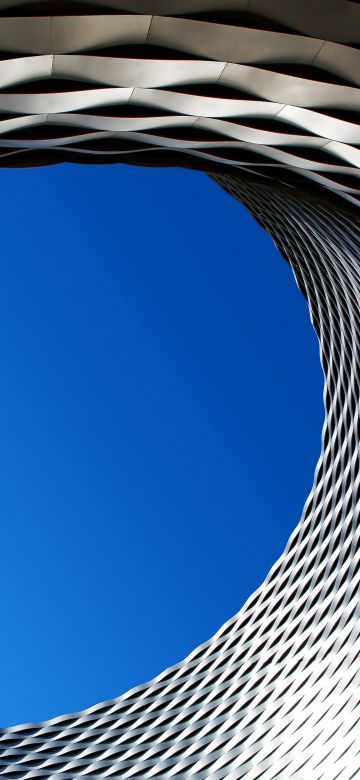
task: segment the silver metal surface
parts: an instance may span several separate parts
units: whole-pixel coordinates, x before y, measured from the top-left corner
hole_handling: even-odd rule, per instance
[[[360,189],[360,3],[341,0],[109,0],[54,8],[47,0],[35,6],[22,0],[0,0],[0,165],[38,165],[64,161],[125,162],[147,165],[180,165],[201,168],[249,209],[272,237],[293,270],[298,285],[308,301],[312,321],[319,338],[325,380],[323,446],[312,489],[300,521],[285,550],[258,591],[216,635],[179,664],[119,698],[52,721],[0,730],[0,775],[10,780],[100,778],[175,778],[271,780],[353,780],[360,777],[360,602],[359,452],[360,356],[360,214],[358,208]]]

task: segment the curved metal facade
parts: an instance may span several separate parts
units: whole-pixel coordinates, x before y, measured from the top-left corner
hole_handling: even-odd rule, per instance
[[[322,452],[303,515],[284,552],[264,582],[239,613],[181,663],[121,697],[45,723],[10,728],[0,732],[0,776],[68,780],[82,777],[238,779],[352,780],[360,777],[360,601],[359,359],[360,219],[358,208],[359,74],[360,4],[343,0],[300,2],[293,0],[233,0],[225,5],[218,0],[166,0],[155,2],[110,0],[102,5],[62,4],[51,17],[51,2],[23,5],[1,1],[0,48],[7,53],[0,65],[0,144],[2,165],[39,164],[69,160],[91,162],[125,161],[146,164],[179,164],[202,168],[248,208],[269,233],[292,268],[299,287],[308,301],[312,321],[319,338],[325,381],[325,417]],[[49,16],[34,16],[47,8]]]
[[[123,161],[151,165],[180,164],[212,171],[220,168],[245,169],[291,183],[304,176],[308,185],[329,187],[356,203],[359,194],[360,134],[358,115],[360,100],[360,4],[346,0],[219,0],[108,0],[93,3],[44,0],[35,3],[18,0],[0,0],[0,165],[28,165],[70,161],[86,163]]]

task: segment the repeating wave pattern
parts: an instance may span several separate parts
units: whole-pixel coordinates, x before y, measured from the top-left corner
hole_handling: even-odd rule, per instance
[[[360,3],[348,0],[167,0],[100,0],[89,3],[82,0],[0,0],[0,165],[21,166],[67,161],[86,162],[127,162],[156,165],[180,164],[210,170],[219,168],[246,169],[290,183],[304,176],[310,185],[327,187],[356,202],[359,198],[360,136],[359,122],[360,92]]]
[[[216,635],[179,664],[149,682],[112,701],[104,702],[77,714],[62,716],[42,724],[9,728],[0,735],[0,775],[10,778],[44,778],[62,780],[91,776],[125,778],[141,777],[220,778],[327,780],[360,778],[359,732],[360,630],[359,574],[360,570],[359,371],[360,218],[354,207],[334,207],[334,201],[298,193],[277,184],[269,194],[269,185],[226,174],[216,177],[220,184],[246,204],[271,234],[292,267],[299,286],[309,302],[312,321],[319,336],[324,373],[326,418],[323,431],[323,450],[315,474],[314,484],[301,520],[282,555],[263,584],[235,617],[222,627]]]
[[[264,583],[235,617],[179,664],[119,698],[44,723],[18,726],[0,731],[0,775],[10,780],[99,778],[174,778],[273,780],[353,780],[360,777],[360,599],[359,351],[360,347],[360,213],[358,209],[359,69],[360,3],[343,0],[322,0],[231,0],[220,7],[220,0],[109,0],[91,5],[75,0],[71,5],[27,2],[0,0],[0,137],[1,165],[40,164],[68,160],[190,165],[208,171],[218,183],[245,205],[272,237],[293,270],[298,286],[308,301],[312,322],[318,335],[325,380],[323,445],[312,488],[300,522]]]

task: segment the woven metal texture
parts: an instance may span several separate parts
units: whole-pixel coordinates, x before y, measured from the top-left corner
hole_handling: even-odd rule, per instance
[[[22,166],[68,161],[88,163],[120,161],[153,165],[179,164],[211,170],[223,167],[244,168],[291,183],[304,176],[309,185],[329,187],[356,201],[359,195],[360,135],[358,116],[360,101],[360,4],[346,0],[131,0],[104,0],[90,4],[76,0],[70,2],[0,0],[0,165]]]
[[[109,0],[103,3],[20,3],[15,0],[0,0],[0,165],[36,165],[63,162],[128,162],[145,165],[178,165],[201,168],[244,204],[275,240],[309,305],[311,319],[318,336],[325,382],[322,451],[304,513],[285,550],[258,591],[214,637],[156,679],[116,699],[43,723],[0,730],[0,775],[10,780],[100,778],[175,778],[271,780],[360,780],[360,670],[359,391],[360,267],[359,157],[360,3],[343,0],[231,0],[225,4],[217,0]]]
[[[270,780],[277,778],[344,780],[360,777],[359,730],[360,632],[359,573],[360,569],[359,392],[359,370],[360,218],[356,210],[334,209],[334,203],[290,193],[287,188],[270,188],[231,176],[220,176],[217,181],[245,204],[272,235],[293,270],[299,286],[309,302],[311,317],[319,338],[325,381],[324,395],[326,416],[323,432],[323,449],[315,474],[314,484],[301,520],[282,555],[259,590],[217,634],[178,665],[116,700],[102,703],[78,714],[57,718],[46,723],[8,729],[0,735],[0,775],[11,778],[48,778],[62,780],[81,777],[119,777],[240,778]]]

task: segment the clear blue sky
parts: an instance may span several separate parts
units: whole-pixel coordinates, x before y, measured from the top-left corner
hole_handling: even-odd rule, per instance
[[[319,453],[323,411],[318,347],[305,304],[286,265],[267,236],[240,205],[201,173],[121,167],[64,166],[30,170],[1,170],[0,355],[0,485],[1,561],[0,726],[44,719],[119,695],[178,661],[240,609],[247,596],[260,584],[298,522]]]

